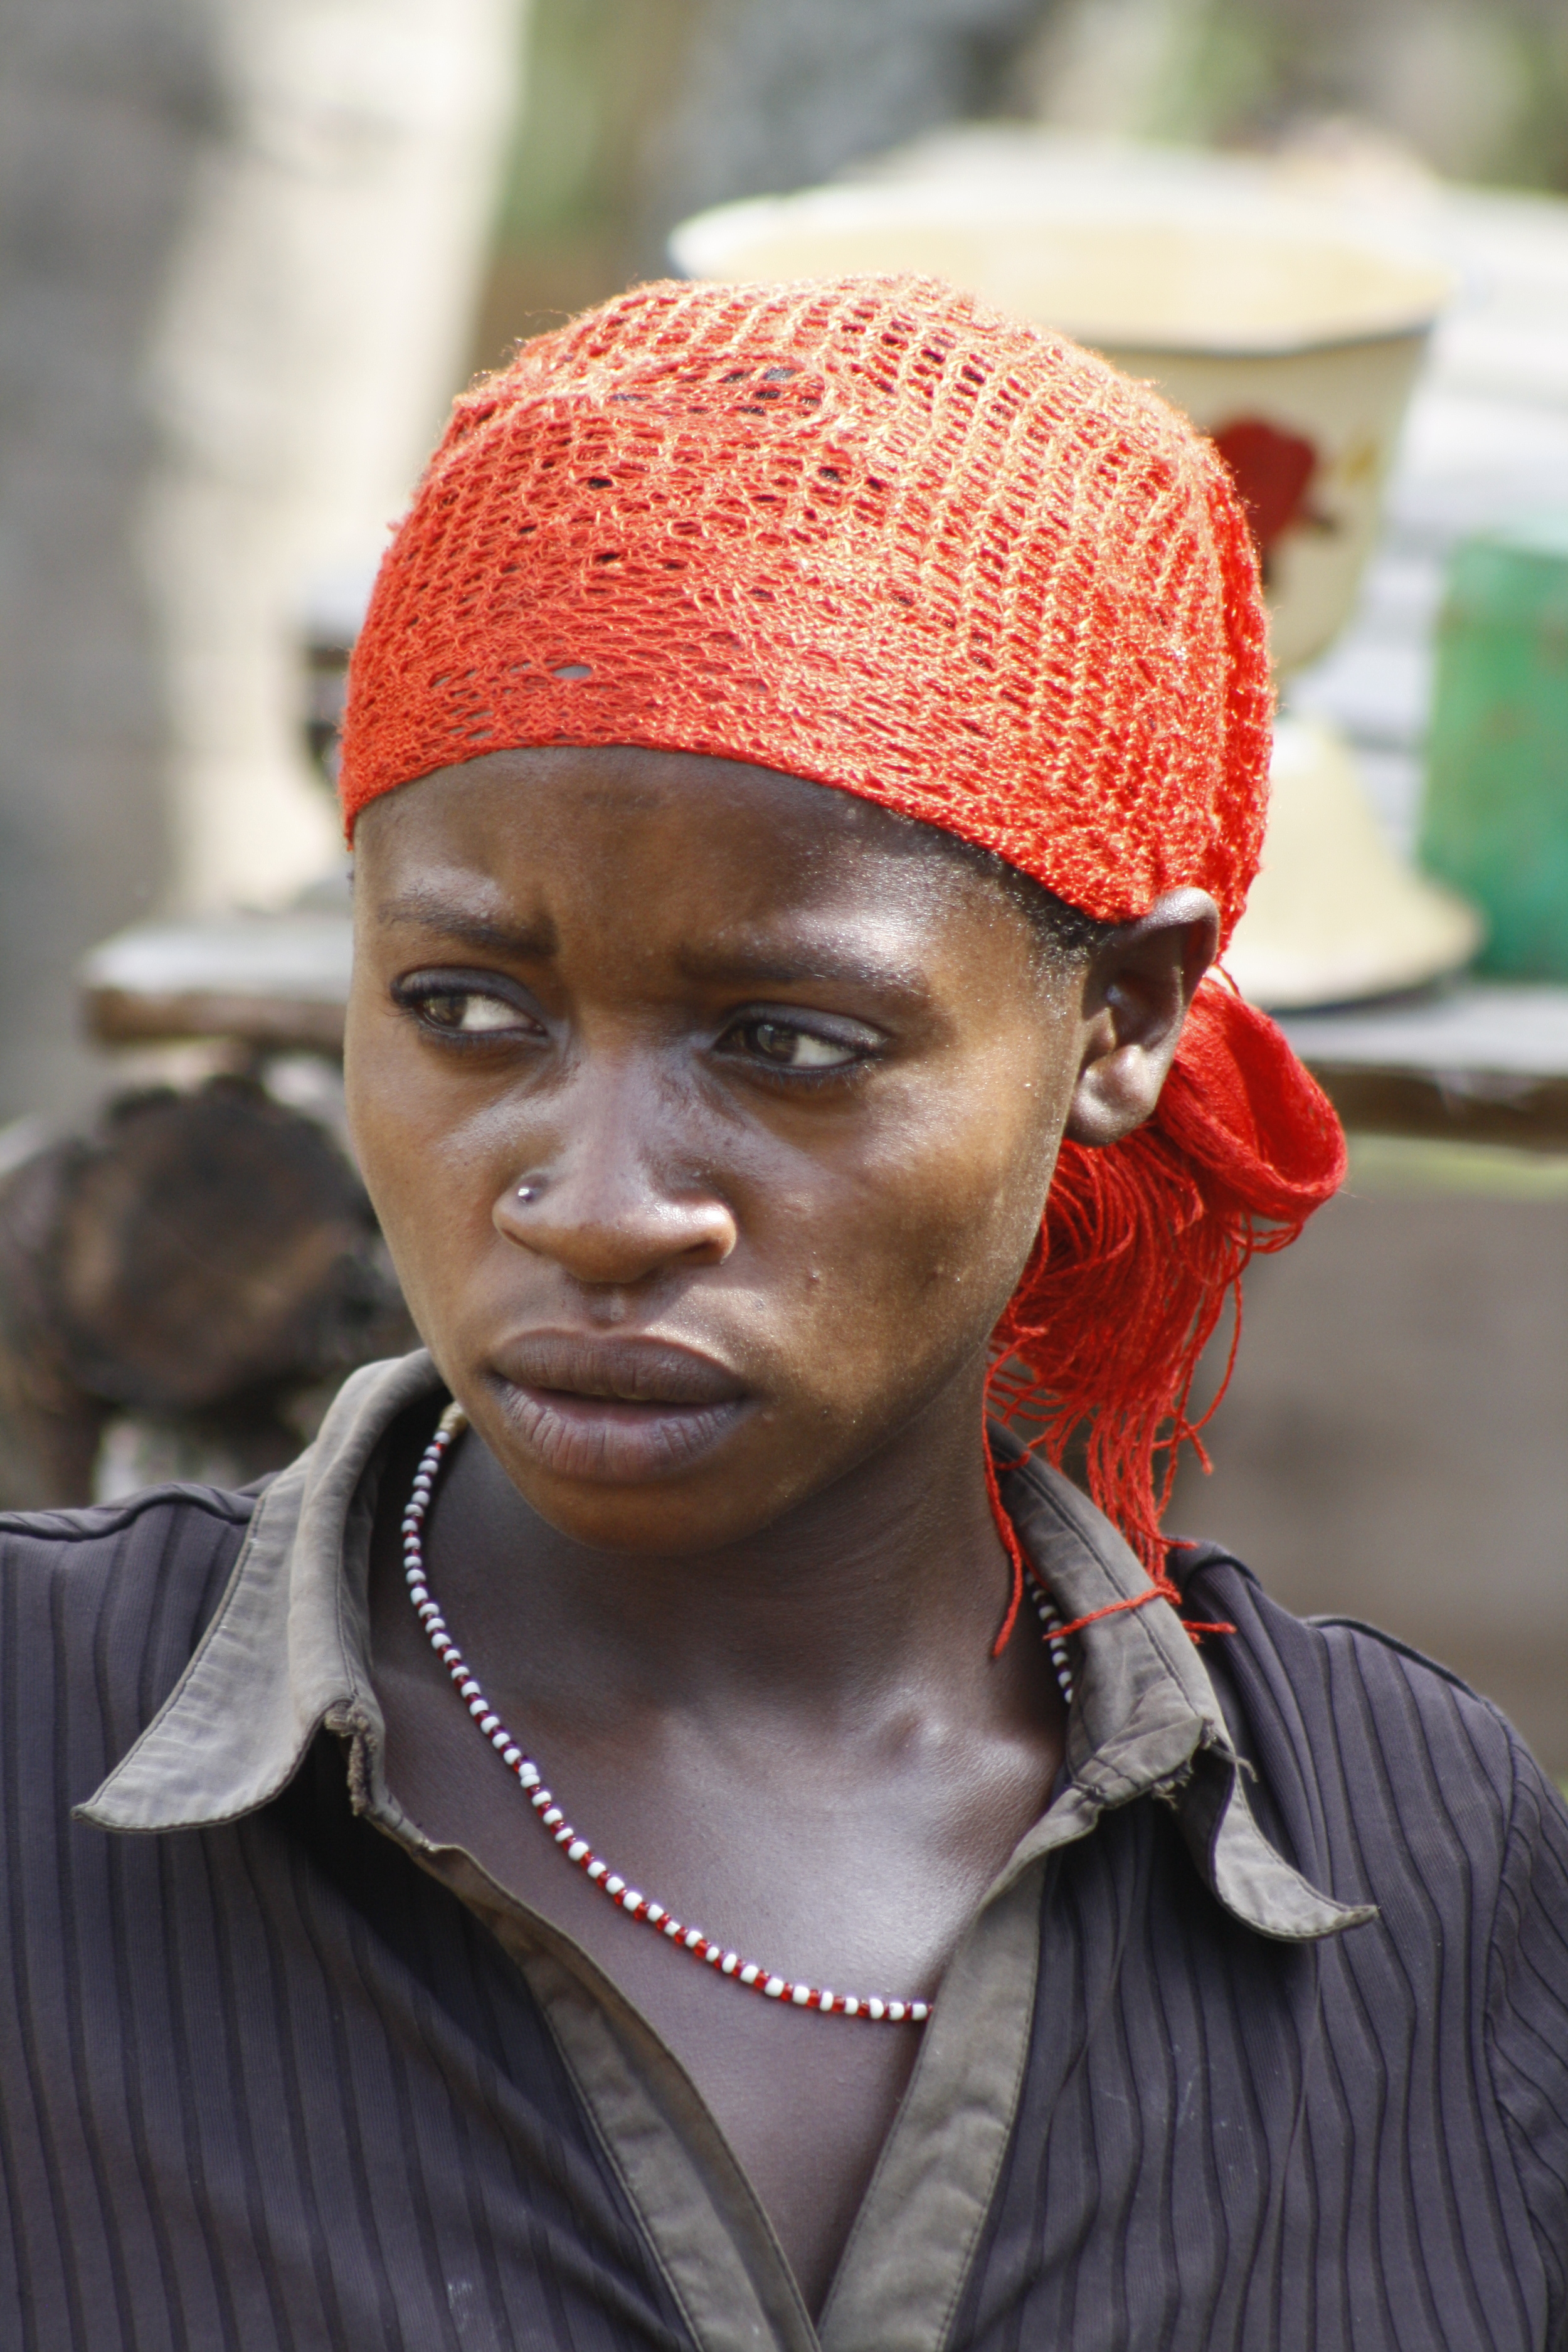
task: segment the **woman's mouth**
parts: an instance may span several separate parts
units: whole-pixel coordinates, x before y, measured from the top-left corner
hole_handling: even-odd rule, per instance
[[[598,1484],[632,1485],[680,1475],[723,1442],[751,1406],[742,1381],[715,1360],[668,1342],[541,1332],[502,1349],[498,1362],[512,1426],[542,1466],[555,1475]]]

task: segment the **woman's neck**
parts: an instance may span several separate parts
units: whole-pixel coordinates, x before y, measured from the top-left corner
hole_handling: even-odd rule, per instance
[[[525,1686],[548,1675],[550,1705],[590,1715],[641,1705],[835,1715],[906,1703],[917,1689],[958,1706],[997,1681],[989,1655],[1006,1598],[1009,1564],[988,1503],[977,1398],[941,1401],[835,1486],[742,1539],[697,1556],[648,1556],[590,1549],[560,1534],[531,1509],[474,1431],[460,1439],[438,1489],[426,1543],[431,1579],[449,1619],[466,1626],[468,1643]]]

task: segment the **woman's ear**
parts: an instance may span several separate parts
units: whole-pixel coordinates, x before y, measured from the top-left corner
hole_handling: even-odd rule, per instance
[[[1092,956],[1086,974],[1083,1004],[1088,1034],[1065,1131],[1069,1139],[1097,1148],[1121,1140],[1152,1115],[1172,1063],[1193,995],[1217,950],[1219,920],[1216,905],[1205,892],[1188,887],[1165,894],[1140,920],[1120,928]]]

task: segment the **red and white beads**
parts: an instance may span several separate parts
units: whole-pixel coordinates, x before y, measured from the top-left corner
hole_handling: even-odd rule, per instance
[[[1053,1665],[1065,1706],[1070,1714],[1073,1699],[1073,1675],[1067,1643],[1061,1630],[1062,1621],[1052,1600],[1026,1564],[1026,1586],[1030,1595]]]
[[[770,2000],[805,2010],[873,2021],[923,2023],[931,2014],[931,2002],[837,1993],[794,1980],[749,1959],[681,1920],[615,1873],[567,1820],[538,1769],[498,1717],[457,1645],[430,1591],[423,1560],[422,1528],[445,1454],[466,1423],[460,1406],[448,1407],[422,1458],[402,1523],[404,1562],[410,1599],[437,1655],[441,1659],[479,1729],[520,1782],[546,1832],[564,1855],[628,1916],[639,1920],[722,1977]],[[1070,1685],[1063,1656],[1057,1663],[1069,1705]],[[1036,1585],[1037,1606],[1045,1619],[1050,1605]]]

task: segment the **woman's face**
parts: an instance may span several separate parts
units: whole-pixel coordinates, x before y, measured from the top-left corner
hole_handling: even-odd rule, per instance
[[[977,1413],[986,1343],[1037,1234],[1058,1147],[1085,1065],[1106,1042],[1103,977],[1048,967],[1024,917],[996,887],[872,804],[795,779],[697,755],[563,749],[493,754],[384,795],[359,820],[347,1079],[355,1145],[415,1318],[455,1395],[524,1497],[561,1531],[593,1545],[651,1552],[705,1549],[753,1533],[892,1443],[929,1407]]]

